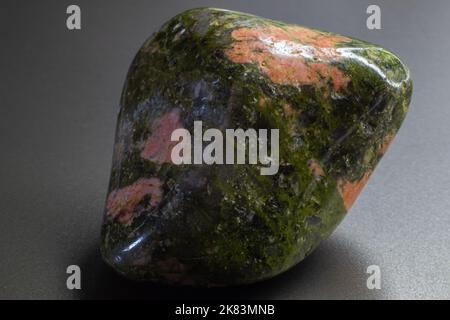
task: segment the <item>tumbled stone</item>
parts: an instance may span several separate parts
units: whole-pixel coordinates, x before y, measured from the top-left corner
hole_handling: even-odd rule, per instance
[[[347,37],[231,11],[205,8],[189,10],[171,19],[143,45],[132,63],[123,92],[118,120],[111,177],[105,208],[101,247],[104,260],[117,271],[129,278],[176,284],[214,286],[250,283],[272,277],[288,269],[306,257],[333,231],[353,204],[397,132],[406,114],[412,91],[408,70],[396,56],[379,46]],[[175,129],[185,128],[192,132],[195,121],[202,121],[204,127],[224,130],[230,128],[279,129],[279,168],[274,175],[261,175],[262,164],[175,164],[170,156],[177,142],[170,140]]]

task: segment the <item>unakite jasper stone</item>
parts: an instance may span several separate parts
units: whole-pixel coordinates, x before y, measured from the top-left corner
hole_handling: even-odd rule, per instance
[[[376,45],[344,36],[227,10],[203,8],[186,11],[173,18],[143,44],[131,65],[122,95],[115,142],[111,177],[106,201],[101,249],[104,260],[118,272],[129,278],[174,284],[212,286],[250,283],[272,277],[290,268],[311,253],[323,239],[329,236],[348,211],[396,134],[406,114],[413,86],[407,68],[395,55]],[[279,129],[279,169],[274,175],[261,175],[262,164],[174,164],[170,155],[176,142],[171,141],[172,131],[182,127],[193,133],[194,121],[202,121],[203,128],[234,129]]]

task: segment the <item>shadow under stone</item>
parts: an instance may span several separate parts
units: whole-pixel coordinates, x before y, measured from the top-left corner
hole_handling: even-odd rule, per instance
[[[131,281],[119,275],[103,262],[98,248],[92,248],[88,250],[81,266],[83,272],[82,289],[77,291],[75,297],[81,299],[127,299],[192,300],[201,299],[205,300],[240,299],[383,299],[383,290],[369,290],[366,286],[368,274],[365,273],[368,259],[352,245],[350,241],[339,235],[335,234],[323,243],[307,258],[286,272],[266,281],[248,285],[219,288],[174,287],[144,282],[137,282]]]

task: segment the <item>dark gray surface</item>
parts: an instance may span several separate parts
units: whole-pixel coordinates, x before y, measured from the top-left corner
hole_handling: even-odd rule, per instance
[[[73,2],[57,1],[2,1],[0,5],[0,73],[2,77],[0,91],[0,298],[104,298],[108,297],[171,298],[220,297],[243,298],[350,298],[373,299],[409,298],[450,298],[450,117],[449,60],[450,1],[324,1],[166,1],[75,1],[82,7],[82,31],[70,32],[65,27],[65,8]],[[131,283],[115,275],[101,262],[98,252],[99,232],[111,161],[116,113],[123,82],[131,60],[144,40],[165,21],[182,10],[200,6],[211,6],[253,13],[258,15],[344,34],[380,44],[398,54],[410,68],[415,86],[410,111],[398,136],[350,213],[332,236],[301,264],[275,279],[251,286],[218,290],[173,289],[151,285]],[[67,291],[65,269],[72,263],[82,267],[82,291]],[[382,30],[370,31],[365,26],[367,4],[379,4],[382,10]],[[366,289],[366,267],[373,264],[379,265],[382,273],[382,290]]]

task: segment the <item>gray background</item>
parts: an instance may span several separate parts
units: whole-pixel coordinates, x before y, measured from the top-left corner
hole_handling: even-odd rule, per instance
[[[163,298],[280,298],[287,299],[320,298],[392,299],[415,298],[450,298],[450,116],[449,60],[450,1],[324,1],[170,1],[74,1],[82,8],[82,31],[68,31],[65,26],[67,1],[1,1],[0,8],[0,73],[2,78],[0,94],[0,298]],[[415,86],[410,111],[398,136],[350,213],[332,236],[302,263],[274,279],[251,286],[208,290],[184,288],[173,289],[156,285],[132,283],[117,276],[102,263],[98,251],[100,226],[111,161],[116,114],[122,85],[131,60],[144,40],[165,21],[182,10],[200,6],[212,6],[237,10],[344,34],[380,44],[398,54],[410,68]],[[65,269],[71,263],[82,267],[82,291],[67,291]],[[371,31],[366,28],[366,9],[369,4],[379,4],[382,11],[382,30]],[[366,289],[366,268],[374,263],[382,270],[382,290]]]

